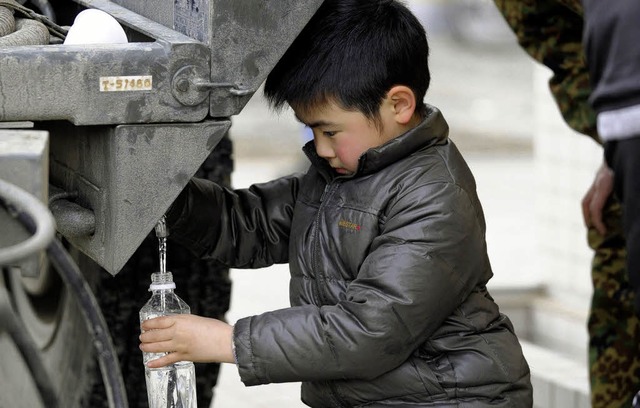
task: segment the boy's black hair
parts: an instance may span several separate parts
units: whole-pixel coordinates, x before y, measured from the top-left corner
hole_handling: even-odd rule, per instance
[[[287,103],[293,107],[303,109],[313,108],[334,100],[344,109],[358,111],[376,122],[379,117],[379,108],[387,92],[395,85],[407,85],[415,94],[417,105],[417,113],[423,116],[425,111],[423,100],[430,82],[428,63],[429,49],[425,31],[418,19],[402,4],[394,0],[325,0],[318,10],[269,75],[265,84],[264,93],[273,108],[280,109]]]

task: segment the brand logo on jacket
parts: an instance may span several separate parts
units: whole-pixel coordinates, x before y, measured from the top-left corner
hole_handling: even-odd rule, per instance
[[[346,230],[350,232],[358,232],[362,229],[361,225],[342,219],[341,219],[338,224],[339,227]]]

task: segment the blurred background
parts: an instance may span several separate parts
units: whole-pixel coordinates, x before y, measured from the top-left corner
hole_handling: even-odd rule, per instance
[[[581,215],[580,200],[590,185],[602,158],[602,149],[587,137],[574,132],[564,123],[548,89],[549,70],[539,65],[520,49],[513,35],[490,0],[414,0],[406,2],[425,25],[430,40],[432,85],[424,101],[439,108],[449,123],[451,138],[461,150],[476,178],[478,193],[486,215],[488,248],[495,275],[488,288],[502,309],[513,321],[531,367],[536,407],[588,407],[587,342],[586,321],[592,289],[590,275],[591,251],[588,247]],[[231,137],[235,145],[233,183],[238,188],[307,168],[306,159],[300,151],[306,135],[290,111],[277,115],[271,112],[259,91],[233,123]],[[227,316],[230,324],[242,317],[288,306],[288,265],[279,265],[262,270],[231,270],[233,285],[231,308]],[[299,384],[277,384],[246,388],[240,381],[235,366],[223,365],[212,408],[304,407],[299,398]]]

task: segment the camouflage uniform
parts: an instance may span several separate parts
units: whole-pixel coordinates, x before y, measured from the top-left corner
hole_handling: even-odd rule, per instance
[[[640,322],[634,311],[634,294],[630,286],[625,267],[625,254],[623,234],[621,226],[621,209],[619,203],[612,196],[604,210],[604,220],[608,229],[606,236],[602,236],[593,227],[588,230],[588,243],[595,252],[592,264],[593,295],[588,323],[589,339],[589,363],[592,407],[630,407],[633,396],[640,387]],[[575,130],[591,137],[600,144],[595,127],[595,114],[588,102],[590,86],[582,45],[582,6],[579,0],[494,0],[497,6],[516,35],[522,48],[539,62],[550,68],[554,72],[550,82],[550,89],[566,122]]]

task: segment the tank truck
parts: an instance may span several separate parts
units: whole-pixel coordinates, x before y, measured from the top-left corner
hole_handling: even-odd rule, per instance
[[[50,0],[0,0],[0,407],[142,407],[147,405],[139,340],[138,311],[147,299],[150,274],[158,268],[158,247],[152,229],[194,174],[229,185],[232,168],[232,117],[241,111],[323,0]],[[229,271],[220,265],[191,258],[187,251],[174,246],[169,249],[169,265],[182,296],[195,313],[222,318],[229,305]],[[93,8],[110,14],[126,32],[126,43],[63,44],[78,12]],[[219,367],[212,364],[197,368],[199,406],[208,406]]]

